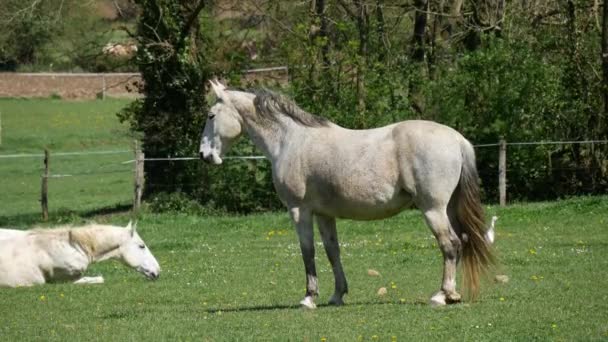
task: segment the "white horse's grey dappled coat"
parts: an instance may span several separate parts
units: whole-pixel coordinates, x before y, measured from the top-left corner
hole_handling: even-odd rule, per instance
[[[117,259],[140,272],[150,279],[157,279],[160,272],[160,266],[131,223],[125,228],[115,226],[92,224],[82,227],[63,227],[52,229],[36,229],[25,231],[6,229],[0,229],[0,287],[7,287],[30,286],[48,282],[71,281],[79,283],[104,282],[102,277],[81,277],[91,263],[109,259]]]
[[[302,110],[287,98],[266,90],[257,90],[252,92],[229,90],[219,83],[211,83],[218,100],[210,110],[201,139],[200,156],[206,161],[221,165],[223,155],[244,131],[272,163],[273,182],[280,198],[287,207],[297,230],[306,271],[307,289],[302,305],[315,308],[314,298],[318,292],[313,239],[313,216],[316,221],[335,276],[335,292],[329,302],[333,304],[343,304],[342,297],[347,291],[347,282],[341,265],[335,218],[366,220],[381,219],[394,215],[413,205],[420,209],[437,240],[444,257],[444,269],[441,289],[431,299],[431,304],[440,305],[460,301],[461,297],[456,291],[455,275],[459,258],[463,258],[464,284],[472,297],[477,296],[480,276],[493,261],[492,249],[485,237],[486,227],[479,197],[478,178],[473,147],[460,133],[446,126],[427,121],[406,121],[379,128],[364,130],[346,129]]]

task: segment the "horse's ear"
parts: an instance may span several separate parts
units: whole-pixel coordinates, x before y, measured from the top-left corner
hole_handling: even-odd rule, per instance
[[[226,94],[224,90],[227,88],[217,80],[210,80],[209,82],[217,98],[224,100],[225,100],[226,96]]]
[[[136,230],[137,222],[133,223],[133,222],[134,221],[130,220],[126,228],[127,229],[130,231],[131,236],[133,236],[135,234]]]

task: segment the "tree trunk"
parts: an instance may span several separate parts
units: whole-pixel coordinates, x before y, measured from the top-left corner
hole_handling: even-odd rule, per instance
[[[608,0],[604,0],[603,6],[602,25],[602,58],[603,80],[603,85],[604,109],[603,107],[604,120],[608,119]]]
[[[328,31],[327,18],[325,14],[326,7],[325,6],[325,0],[315,0],[314,3],[315,23],[314,25],[318,24],[319,28],[311,27],[311,38],[314,39],[320,37],[324,40],[323,44],[321,48],[321,54],[323,65],[326,68],[330,65],[328,56],[329,50]]]
[[[454,35],[455,30],[462,18],[461,15],[461,10],[464,0],[454,0],[450,8],[450,16],[448,20],[448,25],[446,29],[447,35],[447,39],[449,39]]]
[[[470,28],[465,40],[466,47],[470,50],[475,50],[481,45],[481,33],[492,33],[499,38],[502,34],[502,27],[505,16],[505,0],[471,0],[471,4],[473,12],[468,21]]]
[[[385,21],[383,9],[384,4],[384,0],[377,0],[376,5],[377,34],[378,38],[378,44],[377,48],[379,49],[378,54],[378,61],[382,62],[386,59],[387,41],[385,27]]]
[[[413,44],[414,46],[412,56],[413,60],[417,62],[423,62],[425,58],[425,34],[428,17],[428,0],[414,0],[414,4],[416,9],[414,27]]]
[[[355,4],[357,11],[357,25],[359,33],[359,58],[357,70],[357,77],[356,88],[358,100],[358,111],[361,115],[365,112],[366,105],[365,100],[366,93],[365,84],[365,70],[367,65],[368,53],[369,20],[368,14],[364,0],[356,0]]]

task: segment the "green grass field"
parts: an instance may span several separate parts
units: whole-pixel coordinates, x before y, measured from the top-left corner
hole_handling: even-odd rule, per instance
[[[285,212],[246,216],[206,217],[193,215],[141,213],[138,230],[162,266],[161,278],[154,283],[116,262],[104,262],[89,268],[88,275],[104,275],[106,284],[82,286],[67,284],[51,284],[30,288],[0,289],[0,341],[59,340],[175,340],[198,341],[250,340],[297,341],[407,341],[430,340],[513,341],[546,340],[570,341],[608,340],[608,214],[608,196],[578,198],[548,203],[516,204],[506,208],[486,207],[487,215],[498,215],[496,247],[500,263],[495,273],[509,276],[507,284],[485,283],[479,301],[434,309],[425,304],[441,283],[441,255],[419,212],[410,210],[388,220],[366,222],[338,221],[343,262],[350,289],[343,307],[322,306],[311,312],[297,306],[304,293],[305,277],[296,236]],[[113,114],[127,102],[121,101],[70,102],[43,100],[0,100],[4,136],[0,154],[37,153],[46,145],[57,151],[130,149],[130,138]],[[83,175],[50,180],[51,223],[91,220],[125,225],[131,214],[111,208],[129,205],[132,193],[131,166],[120,163],[131,158],[129,153],[122,155],[56,158],[51,167],[54,173],[79,173]],[[39,223],[39,190],[41,158],[24,159],[0,159],[0,226],[30,227]],[[317,245],[317,262],[321,291],[317,304],[324,304],[333,292],[333,277],[322,247]],[[380,272],[381,277],[371,277],[366,272],[371,268]],[[384,297],[376,295],[380,286],[389,289]],[[53,120],[66,120],[62,125],[52,126]]]
[[[51,151],[50,171],[52,175],[71,175],[63,178],[50,178],[49,183],[49,210],[53,213],[60,213],[64,216],[71,212],[93,211],[113,206],[129,204],[132,197],[133,165],[121,163],[134,158],[131,152],[104,155],[55,156],[54,153],[88,151],[128,151],[132,149],[133,139],[129,136],[127,126],[119,123],[115,114],[128,103],[128,100],[82,101],[66,101],[47,99],[0,99],[0,110],[2,117],[2,143],[0,147],[0,155],[29,154],[42,154],[45,147]],[[39,218],[41,210],[39,204],[43,158],[38,156],[15,158],[4,158],[0,157],[0,226],[7,226],[26,221],[33,222]],[[52,213],[51,218],[59,216]]]
[[[488,208],[488,213],[500,215],[496,245],[501,265],[498,272],[510,276],[507,284],[485,284],[480,301],[434,309],[425,304],[439,284],[441,271],[440,253],[419,213],[411,210],[389,220],[370,222],[339,221],[344,264],[351,289],[344,307],[320,307],[314,311],[307,311],[296,306],[304,292],[304,274],[296,237],[285,213],[235,217],[209,217],[144,214],[139,223],[139,231],[163,267],[161,278],[154,283],[114,262],[100,263],[88,271],[90,275],[104,274],[107,282],[102,285],[80,286],[66,284],[51,284],[32,288],[0,289],[0,335],[7,340],[222,340],[367,341],[466,340],[509,341],[546,340],[582,341],[608,339],[608,295],[605,271],[608,267],[607,220],[608,196],[549,203],[517,205],[504,209]],[[317,256],[321,290],[320,304],[328,299],[334,289],[331,268],[319,246]],[[123,224],[128,220],[126,215],[97,218]],[[367,268],[379,270],[381,277],[368,277]],[[378,297],[376,293],[379,287],[388,287],[387,296]]]

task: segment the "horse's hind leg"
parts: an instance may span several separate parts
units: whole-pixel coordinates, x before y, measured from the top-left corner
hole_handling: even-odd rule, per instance
[[[462,245],[460,240],[451,226],[447,213],[447,207],[443,207],[429,209],[424,211],[424,215],[427,223],[431,229],[437,240],[444,258],[444,264],[443,279],[441,289],[431,299],[431,305],[444,305],[461,301],[461,296],[456,291],[456,270],[461,252]]]
[[[342,266],[340,258],[340,249],[338,241],[335,218],[331,217],[316,215],[317,222],[327,256],[331,264],[333,270],[335,281],[335,291],[329,301],[329,304],[338,305],[343,305],[343,295],[348,292],[348,288],[346,278]]]
[[[298,236],[306,274],[306,293],[305,298],[299,303],[305,307],[312,309],[316,308],[314,301],[315,298],[318,294],[318,285],[315,262],[314,258],[315,254],[314,243],[313,239],[314,235],[312,217],[312,212],[306,209],[295,207],[290,209],[290,214],[295,225]]]

